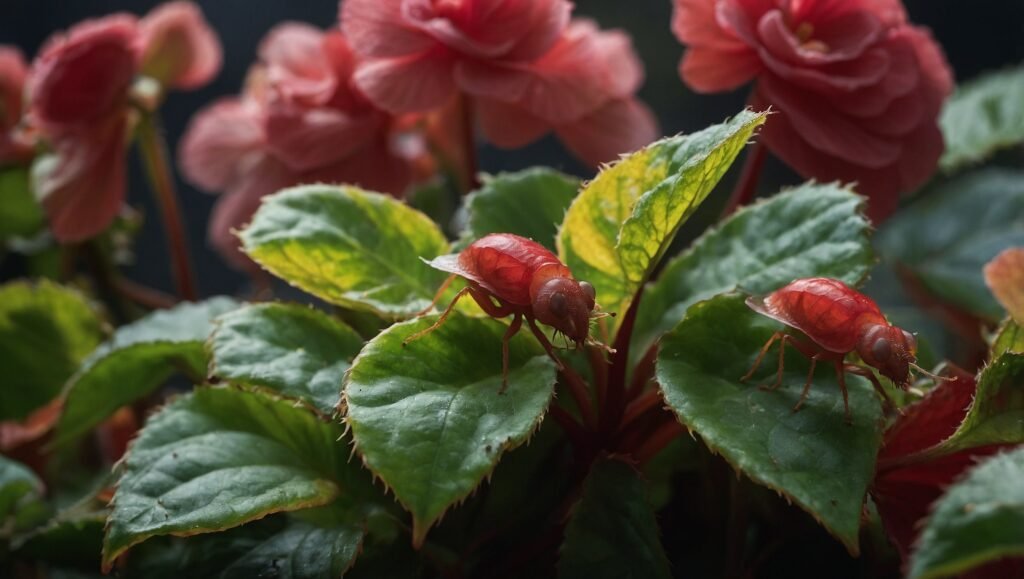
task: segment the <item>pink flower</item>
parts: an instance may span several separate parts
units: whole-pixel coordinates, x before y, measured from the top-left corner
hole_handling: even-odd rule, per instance
[[[27,73],[27,66],[21,52],[13,46],[0,45],[0,165],[25,162],[32,157],[32,143],[18,128],[23,112],[23,98]]]
[[[38,159],[32,173],[37,193],[48,215],[53,235],[61,242],[76,242],[96,235],[108,227],[120,211],[126,193],[125,153],[137,111],[132,108],[131,88],[141,71],[172,87],[193,87],[208,80],[220,65],[220,50],[211,31],[206,27],[196,9],[183,3],[172,3],[156,10],[140,23],[133,15],[121,14],[85,21],[50,39],[34,61],[28,82],[31,98],[28,119],[48,144],[52,152]]]
[[[442,106],[460,89],[467,64],[527,63],[543,56],[555,44],[568,23],[571,4],[565,0],[345,0],[341,5],[341,24],[347,37],[365,60],[356,74],[356,83],[377,105],[394,112],[425,112]]]
[[[899,0],[675,0],[674,34],[688,46],[679,70],[685,82],[700,93],[731,90],[756,79],[752,105],[760,109],[771,107],[780,113],[771,119],[760,136],[770,149],[805,177],[859,182],[859,190],[872,198],[869,211],[877,221],[896,209],[899,194],[917,188],[930,177],[945,146],[936,122],[943,102],[952,89],[951,73],[940,48],[926,30],[909,24]]]
[[[124,199],[126,178],[124,157],[129,127],[128,91],[136,73],[136,21],[128,15],[114,15],[102,19],[86,21],[74,27],[66,34],[53,37],[34,62],[29,84],[32,97],[30,118],[49,142],[53,152],[38,160],[33,170],[36,193],[48,215],[52,233],[60,242],[73,242],[89,238],[104,230],[118,214]]]
[[[70,29],[67,34],[52,36],[34,62],[29,83],[31,95],[31,114],[33,122],[51,137],[74,131],[123,110],[128,105],[128,92],[136,73],[136,20],[129,15],[119,14],[95,20],[87,20]]]
[[[241,96],[225,99],[205,109],[193,119],[183,139],[179,156],[185,176],[199,187],[224,194],[215,207],[208,231],[209,242],[232,264],[241,269],[256,267],[239,250],[233,231],[247,224],[264,196],[295,184],[322,182],[350,183],[374,190],[400,195],[411,179],[410,161],[394,151],[392,144],[392,117],[371,105],[351,84],[355,60],[346,40],[338,31],[324,32],[305,24],[287,23],[274,28],[261,43],[258,61]]]
[[[157,80],[164,86],[185,90],[197,88],[206,84],[219,72],[222,62],[222,52],[217,36],[206,21],[197,5],[191,2],[179,1],[160,5],[139,22],[141,73]]]
[[[553,130],[578,156],[593,164],[612,160],[653,140],[658,132],[652,114],[632,97],[644,78],[642,68],[625,33],[600,31],[591,21],[569,21],[571,4],[564,0],[347,0],[342,3],[341,25],[360,57],[354,81],[373,103],[395,113],[435,111],[461,93],[474,98],[485,137],[501,147],[520,147]]]
[[[656,121],[646,106],[632,96],[643,81],[642,65],[634,53],[628,36],[618,31],[601,31],[590,21],[580,20],[572,23],[548,53],[526,66],[509,66],[487,68],[471,66],[469,90],[477,95],[478,115],[484,135],[496,145],[506,148],[522,147],[553,129],[567,147],[586,162],[595,165],[616,159],[618,155],[638,149],[654,140],[658,131]]]

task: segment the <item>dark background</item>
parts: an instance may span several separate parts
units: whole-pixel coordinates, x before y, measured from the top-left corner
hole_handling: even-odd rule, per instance
[[[670,32],[671,0],[577,0],[575,15],[595,18],[604,28],[619,27],[630,32],[648,73],[640,96],[656,111],[664,134],[692,131],[720,121],[738,111],[744,105],[745,91],[726,95],[700,96],[687,91],[677,75],[677,65],[683,49]],[[326,27],[336,24],[337,3],[327,0],[201,0],[199,4],[222,40],[225,56],[224,68],[214,82],[199,91],[172,94],[162,111],[173,151],[191,115],[218,96],[237,93],[260,39],[272,26],[286,20],[298,20]],[[906,5],[913,22],[929,27],[945,49],[958,81],[969,79],[983,71],[1024,61],[1024,0],[907,0]],[[83,19],[122,10],[142,15],[160,2],[156,0],[3,0],[3,15],[0,19],[0,42],[19,45],[30,60],[46,37]],[[246,278],[228,268],[205,244],[206,221],[215,197],[198,191],[179,181],[181,199],[190,233],[195,267],[203,295],[237,292],[244,287]],[[146,220],[137,244],[135,261],[126,274],[137,281],[169,291],[172,287],[160,223],[138,164],[133,158],[128,201],[144,213]],[[533,165],[548,165],[588,178],[594,172],[571,159],[555,140],[549,138],[523,149],[507,152],[485,147],[481,157],[481,169],[488,172],[518,169]],[[683,235],[692,236],[723,204],[730,183],[724,183]],[[797,179],[777,163],[771,162],[760,190],[770,191]]]

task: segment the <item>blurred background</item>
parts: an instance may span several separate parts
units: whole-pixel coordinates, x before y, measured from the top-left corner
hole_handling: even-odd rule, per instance
[[[720,121],[741,109],[746,99],[745,89],[728,95],[698,96],[685,88],[676,71],[683,49],[670,32],[672,0],[577,0],[575,14],[596,19],[603,28],[622,28],[629,32],[646,67],[646,82],[639,95],[657,114],[664,135],[692,131]],[[219,35],[224,48],[224,67],[215,82],[195,92],[172,93],[162,110],[169,143],[173,152],[192,114],[220,96],[237,93],[262,36],[277,23],[292,19],[327,28],[336,24],[338,3],[328,0],[202,0],[198,2]],[[1024,3],[1020,0],[905,0],[912,22],[929,27],[945,50],[959,83],[984,71],[1024,62]],[[0,22],[0,42],[18,45],[30,60],[49,35],[81,20],[118,11],[145,14],[160,0],[4,0],[4,15]],[[201,292],[204,296],[243,292],[248,279],[227,267],[219,256],[205,246],[206,222],[215,197],[193,189],[179,179],[180,192]],[[145,216],[133,263],[125,272],[130,279],[170,292],[173,288],[159,218],[137,163],[132,162],[128,202]],[[551,137],[522,149],[503,152],[487,146],[481,152],[481,170],[492,173],[544,164],[586,178],[595,172],[576,161]],[[735,178],[735,169],[682,233],[681,243],[699,233],[719,212]],[[778,163],[770,160],[759,191],[767,194],[799,179]]]

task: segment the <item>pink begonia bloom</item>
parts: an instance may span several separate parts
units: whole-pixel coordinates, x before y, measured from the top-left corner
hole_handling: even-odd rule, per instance
[[[219,72],[222,62],[222,51],[218,38],[205,19],[197,5],[191,2],[177,1],[158,6],[139,22],[141,73],[155,79],[167,87],[185,90],[197,88],[206,84]]]
[[[131,15],[117,14],[81,23],[49,40],[33,63],[28,82],[31,100],[27,120],[49,144],[51,153],[40,158],[32,170],[36,193],[47,213],[53,235],[61,242],[76,242],[92,237],[106,229],[119,213],[124,202],[126,185],[126,150],[136,114],[131,105],[131,89],[144,64],[157,67],[149,71],[167,75],[158,79],[172,87],[193,87],[210,79],[220,65],[220,50],[213,35],[194,8],[173,3],[156,10],[141,22]]]
[[[101,19],[86,21],[49,41],[34,63],[29,83],[31,95],[30,119],[50,143],[53,152],[39,160],[33,170],[36,194],[47,213],[53,235],[61,242],[81,241],[102,232],[114,219],[122,207],[126,189],[125,154],[129,125],[128,92],[136,72],[136,20],[128,15],[115,15]]]
[[[591,21],[570,21],[571,2],[560,0],[344,0],[341,9],[341,27],[361,58],[355,73],[355,82],[374,104],[396,113],[435,111],[461,93],[474,98],[484,135],[500,147],[521,147],[553,130],[580,157],[592,164],[609,161],[652,141],[658,134],[653,115],[633,97],[643,78],[643,71],[626,34],[616,31],[600,31]]]
[[[23,115],[23,99],[28,69],[22,53],[16,47],[0,44],[0,165],[27,162],[33,153],[31,140],[18,129]]]
[[[209,241],[231,264],[241,269],[251,269],[255,265],[238,250],[239,242],[234,232],[248,223],[264,196],[297,184],[322,182],[355,184],[368,189],[400,195],[411,181],[410,161],[395,151],[392,142],[392,117],[373,106],[351,85],[355,61],[347,41],[338,31],[325,32],[304,24],[285,23],[272,30],[260,45],[258,64],[254,65],[242,96],[224,99],[204,109],[193,118],[182,142],[179,157],[184,175],[198,187],[223,194],[213,211],[208,230]]]
[[[909,25],[900,0],[675,0],[674,34],[688,46],[679,70],[684,81],[698,92],[715,92],[734,89],[752,80],[757,80],[751,103],[757,109],[772,108],[779,113],[769,120],[760,137],[772,151],[805,177],[859,183],[858,190],[872,199],[868,211],[877,221],[896,209],[899,194],[914,190],[932,175],[945,146],[936,121],[943,102],[952,89],[952,75],[940,48],[925,29]]]

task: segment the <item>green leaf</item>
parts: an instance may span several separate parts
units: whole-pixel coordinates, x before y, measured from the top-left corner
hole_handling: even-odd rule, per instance
[[[63,413],[57,423],[53,444],[61,446],[73,441],[103,421],[121,407],[149,394],[179,370],[197,382],[206,377],[207,361],[204,343],[211,333],[213,318],[238,307],[238,303],[227,297],[218,297],[198,303],[185,303],[169,310],[157,311],[131,324],[119,328],[112,338],[89,355],[68,385]]]
[[[1007,247],[1024,245],[1024,171],[1001,169],[987,169],[945,182],[928,191],[917,201],[891,219],[879,235],[879,250],[887,260],[894,261],[897,268],[913,276],[932,294],[952,304],[994,321],[1003,317],[1003,311],[985,284],[982,273],[983,266]]]
[[[154,579],[174,579],[182,577],[197,576],[221,579],[246,579],[258,577],[273,577],[279,579],[317,579],[338,578],[353,564],[360,548],[364,533],[360,526],[351,524],[320,525],[312,523],[294,515],[275,515],[223,532],[206,534],[151,546],[144,546],[128,562],[129,575]]]
[[[447,252],[449,245],[440,229],[426,216],[392,197],[345,186],[311,185],[292,188],[266,198],[250,224],[240,235],[246,252],[260,265],[291,284],[324,300],[347,308],[367,310],[391,317],[413,314],[428,306],[445,275],[422,262],[420,258],[431,259]]]
[[[105,516],[102,511],[69,515],[60,514],[51,522],[19,540],[16,547],[16,552],[19,558],[28,558],[54,565],[59,565],[92,570],[99,569]]]
[[[362,338],[345,324],[309,307],[290,304],[259,304],[238,309],[219,318],[210,342],[212,374],[239,383],[275,389],[286,395],[301,399],[327,414],[332,414],[339,403],[344,374],[363,344]]]
[[[857,285],[866,277],[873,263],[869,234],[872,226],[860,212],[864,200],[841,185],[808,183],[737,211],[717,228],[712,229],[695,241],[691,248],[669,262],[657,280],[646,289],[636,321],[634,342],[638,347],[633,351],[640,356],[662,335],[682,319],[687,309],[696,302],[739,288],[756,295],[766,294],[798,278],[819,276],[839,279],[851,285]]]
[[[292,511],[332,503],[350,509],[351,521],[356,523],[362,519],[355,467],[347,462],[349,450],[341,440],[343,432],[340,425],[321,421],[311,410],[268,392],[223,388],[201,388],[172,402],[148,421],[124,460],[104,543],[104,562],[106,566],[131,546],[157,535],[187,536],[231,528],[276,512]]]
[[[598,301],[604,310],[620,313],[614,324],[619,324],[637,291],[648,278],[669,246],[680,227],[711,191],[764,120],[767,113],[755,113],[748,110],[723,123],[693,134],[668,138],[657,142],[605,169],[582,190],[567,212],[558,237],[559,255],[577,279],[589,281],[596,288]]]
[[[564,218],[567,209],[578,191],[580,184],[578,179],[548,168],[538,167],[512,173],[504,173],[494,176],[484,176],[483,186],[466,198],[468,221],[461,241],[466,244],[491,233],[511,233],[532,239],[554,251],[558,225]]]
[[[1024,143],[1024,68],[1016,68],[985,75],[961,86],[947,102],[940,118],[940,126],[945,138],[946,150],[939,164],[944,170],[951,171],[966,165],[976,164],[1000,149]]]
[[[845,423],[843,403],[832,365],[818,364],[809,397],[799,412],[792,411],[800,396],[809,368],[809,361],[788,347],[781,388],[770,392],[758,388],[758,383],[771,383],[775,377],[777,355],[776,344],[752,380],[744,384],[740,379],[749,370],[761,347],[783,325],[748,309],[741,294],[726,294],[691,306],[686,318],[662,339],[657,364],[657,378],[667,403],[684,425],[701,436],[707,446],[754,482],[781,492],[818,520],[854,554],[858,552],[858,529],[866,489],[874,474],[875,459],[881,440],[881,404],[866,379],[847,375],[853,425]]]
[[[30,469],[20,463],[0,455],[0,530],[2,530],[4,519],[15,512],[18,505],[27,497],[40,497],[43,492],[43,483]]]
[[[0,242],[13,237],[28,237],[38,232],[44,224],[44,217],[41,207],[34,197],[31,188],[28,168],[20,167],[11,167],[0,170]]]
[[[992,349],[992,356],[994,358],[1006,352],[1024,353],[1024,329],[1011,319],[1007,318],[1001,326],[993,342]]]
[[[965,478],[949,488],[945,495],[936,502],[931,515],[926,522],[915,551],[911,556],[909,576],[914,579],[925,579],[956,576],[984,563],[1011,556],[1024,556],[1024,483],[1024,447],[992,457],[971,470]]]
[[[414,516],[413,543],[420,545],[430,527],[451,505],[465,498],[493,469],[504,451],[522,444],[537,427],[551,399],[555,380],[554,365],[533,337],[520,334],[511,341],[508,390],[499,395],[502,380],[501,343],[506,326],[496,320],[453,314],[439,329],[403,347],[402,339],[434,322],[434,316],[394,325],[368,343],[351,367],[345,389],[346,419],[365,464],[393,490],[398,500]]]
[[[97,314],[85,297],[73,290],[46,281],[35,284],[15,282],[0,287],[0,366],[3,370],[0,385],[0,420],[13,419],[20,420],[55,397],[82,361],[102,339],[104,327]]]
[[[945,454],[961,450],[994,444],[1024,444],[1024,354],[1008,352],[1000,355],[980,372],[978,379],[977,391],[964,419],[956,431],[938,446],[928,450],[928,454]]]
[[[667,578],[672,577],[668,561],[661,544],[657,522],[647,498],[647,486],[632,467],[618,460],[606,459],[595,463],[584,484],[582,499],[575,507],[565,532],[565,538],[558,567],[559,577],[564,579],[581,578],[593,579],[630,577]]]

